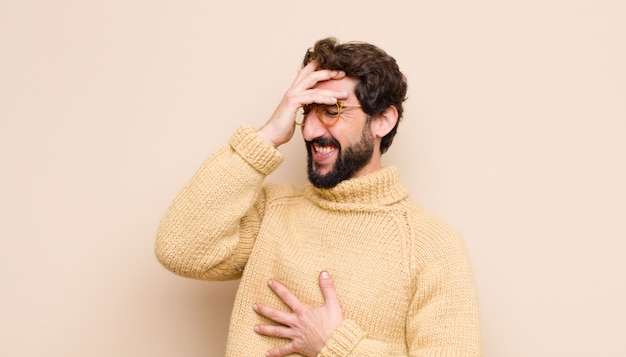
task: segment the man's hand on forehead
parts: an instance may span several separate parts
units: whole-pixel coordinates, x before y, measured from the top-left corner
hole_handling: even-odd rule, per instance
[[[296,77],[290,87],[286,92],[273,114],[263,127],[256,132],[269,144],[276,148],[290,140],[293,136],[295,129],[296,117],[299,110],[303,105],[316,103],[329,105],[345,99],[349,96],[348,92],[326,88],[316,88],[316,84],[332,80],[339,80],[345,78],[345,72],[336,70],[318,69],[317,61],[311,61],[299,71]]]

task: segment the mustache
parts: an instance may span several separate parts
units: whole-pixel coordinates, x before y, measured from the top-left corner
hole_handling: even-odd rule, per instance
[[[311,147],[314,143],[320,146],[334,146],[340,148],[341,146],[339,142],[335,139],[331,137],[321,137],[306,142],[307,147]]]

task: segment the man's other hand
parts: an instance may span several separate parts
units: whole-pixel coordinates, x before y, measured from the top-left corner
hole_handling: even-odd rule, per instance
[[[344,320],[343,314],[333,282],[328,273],[324,271],[320,274],[319,283],[325,301],[323,305],[315,307],[303,303],[282,284],[274,280],[268,282],[269,286],[280,299],[290,308],[292,312],[286,312],[258,303],[254,304],[253,309],[261,315],[280,325],[257,325],[253,328],[258,334],[288,339],[289,342],[277,348],[270,350],[266,355],[272,357],[282,357],[296,352],[306,356],[313,357],[318,355],[332,334]]]

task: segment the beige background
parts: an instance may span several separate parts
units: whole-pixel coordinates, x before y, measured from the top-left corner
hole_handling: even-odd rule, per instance
[[[0,0],[0,275],[0,355],[9,356],[223,356],[228,319],[237,283],[201,282],[180,278],[164,270],[153,256],[153,242],[159,219],[173,197],[204,159],[243,122],[258,126],[265,122],[295,74],[305,49],[327,35],[375,43],[395,56],[410,82],[406,118],[384,162],[397,164],[414,199],[450,222],[463,233],[473,262],[479,294],[486,355],[491,356],[626,356],[623,340],[626,333],[625,191],[626,77],[626,4],[623,0],[437,1],[156,1]],[[299,133],[283,150],[287,161],[271,179],[305,183],[303,145]]]

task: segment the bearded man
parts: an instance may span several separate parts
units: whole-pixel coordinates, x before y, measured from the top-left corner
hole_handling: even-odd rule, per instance
[[[340,43],[331,37],[319,41],[306,52],[302,68],[268,121],[257,130],[245,125],[240,127],[225,145],[211,155],[176,198],[161,221],[156,243],[156,256],[166,268],[179,275],[206,280],[241,279],[231,318],[227,349],[227,356],[481,356],[481,342],[477,300],[469,258],[463,241],[457,231],[410,200],[407,189],[400,183],[398,167],[381,165],[381,156],[391,145],[403,113],[408,83],[393,58],[376,46],[362,42]],[[299,188],[265,182],[265,178],[279,166],[283,157],[277,148],[292,139],[296,127],[300,127],[307,151],[309,185]]]

